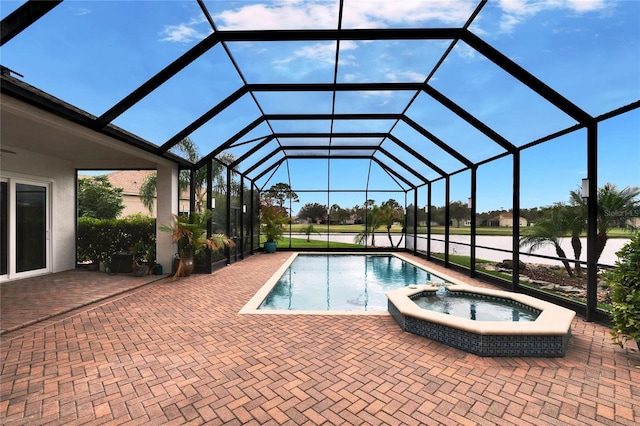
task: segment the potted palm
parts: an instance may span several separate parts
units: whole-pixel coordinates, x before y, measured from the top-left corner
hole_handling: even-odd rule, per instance
[[[614,269],[604,274],[604,282],[611,290],[612,309],[611,314],[613,330],[611,332],[613,343],[622,347],[626,341],[634,339],[640,350],[640,231],[631,240],[616,253],[618,259]]]
[[[149,274],[149,271],[155,262],[155,246],[141,241],[139,241],[131,249],[133,261],[132,268],[133,275],[139,277],[145,276]]]
[[[260,211],[260,226],[261,232],[265,237],[264,250],[268,253],[272,253],[276,251],[277,241],[281,239],[284,232],[284,226],[288,220],[288,216],[286,208],[274,205],[272,198],[264,197],[261,204]]]
[[[233,247],[235,244],[231,238],[224,234],[218,233],[214,234],[209,237],[206,236],[206,224],[212,215],[210,210],[205,210],[201,213],[195,212],[188,215],[174,215],[171,226],[163,225],[159,228],[163,231],[171,233],[173,242],[177,243],[178,253],[178,264],[173,277],[174,280],[182,276],[188,276],[193,273],[194,265],[194,258],[197,254],[206,249],[216,250],[226,247]]]

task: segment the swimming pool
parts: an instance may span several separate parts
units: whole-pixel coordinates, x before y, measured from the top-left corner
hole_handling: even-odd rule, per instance
[[[296,254],[284,265],[265,286],[252,300],[259,311],[309,311],[332,312],[374,312],[387,311],[387,301],[386,292],[413,284],[424,284],[432,282],[445,283],[445,280],[414,264],[393,254]]]

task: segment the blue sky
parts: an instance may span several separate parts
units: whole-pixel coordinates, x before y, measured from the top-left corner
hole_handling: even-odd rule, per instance
[[[25,81],[95,115],[101,114],[213,31],[195,1],[66,1],[2,48],[0,62],[24,76]],[[583,0],[489,1],[471,25],[471,31],[594,117],[640,99],[640,1]],[[332,83],[336,48],[333,42],[294,42],[286,43],[227,43],[228,48],[243,74],[238,74],[221,45],[217,45],[117,119],[113,123],[159,145],[243,85],[242,78],[251,83]],[[518,147],[575,123],[571,118],[542,99],[463,42],[458,42],[428,84],[461,106]],[[379,203],[389,198],[403,199],[399,186],[379,165],[365,161],[292,160],[257,182],[261,186],[289,180],[302,199],[293,212],[306,202],[337,203],[349,208],[364,201],[361,193],[310,194],[306,190],[338,189],[346,191],[368,188],[383,191],[368,194]],[[337,82],[422,82],[451,43],[443,40],[341,42]],[[582,130],[522,152],[521,207],[536,207],[564,201],[586,175],[586,133]],[[252,29],[335,28],[337,24],[337,1],[222,1],[204,0],[218,29]],[[478,4],[474,1],[419,1],[345,0],[342,28],[461,27]],[[258,117],[261,109],[266,113],[331,113],[332,93],[291,93],[256,93],[256,101],[247,95],[190,135],[204,155]],[[640,185],[640,114],[637,110],[599,125],[599,185],[612,181],[620,187]],[[408,106],[407,115],[475,163],[501,153],[502,149],[423,92]],[[505,158],[478,168],[478,211],[510,208],[512,180],[511,158]],[[401,112],[413,97],[414,92],[341,92],[336,97],[335,112]],[[402,122],[395,125],[392,133],[449,173],[463,168],[462,164]],[[382,119],[376,122],[334,122],[333,132],[387,132],[395,123]],[[275,132],[310,131],[330,132],[330,121],[271,122]],[[393,142],[385,141],[382,146],[431,180],[439,174],[400,150]],[[452,178],[451,200],[466,200],[470,193],[468,172]],[[264,123],[243,138],[242,143],[272,132]],[[444,203],[444,184],[435,184],[432,196],[436,206]],[[2,0],[0,13],[3,18],[23,2]],[[229,151],[239,157],[253,145],[250,141]],[[380,154],[379,161],[396,169],[393,161]],[[309,141],[284,139],[283,143],[302,145]],[[264,155],[273,151],[275,142],[255,155]],[[427,202],[424,188],[419,193],[419,204]],[[358,140],[358,144],[369,145],[376,141]],[[334,144],[356,142],[335,140]]]

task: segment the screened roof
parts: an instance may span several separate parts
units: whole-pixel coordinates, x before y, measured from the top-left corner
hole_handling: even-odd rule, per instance
[[[197,166],[222,153],[233,154],[235,168],[261,187],[284,180],[294,189],[326,188],[330,174],[332,187],[344,189],[378,188],[407,190],[512,153],[555,134],[583,127],[616,108],[637,108],[640,97],[640,1],[501,2],[396,0],[290,1],[199,1],[45,2],[2,2],[2,64],[10,75],[92,115],[86,126],[143,146],[159,155],[170,156],[175,143],[187,137],[194,141],[202,158]],[[18,94],[18,86],[4,79],[3,92]]]

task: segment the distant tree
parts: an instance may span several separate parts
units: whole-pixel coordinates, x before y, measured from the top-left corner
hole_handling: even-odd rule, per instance
[[[78,217],[90,217],[98,219],[113,219],[117,218],[124,208],[123,195],[123,188],[115,188],[109,181],[106,175],[100,175],[98,176],[78,179]]]
[[[467,204],[460,201],[455,201],[450,203],[449,207],[450,211],[450,219],[455,220],[457,225],[455,226],[460,227],[461,222],[462,222],[468,218],[470,218],[470,210]]]
[[[269,188],[266,192],[266,195],[272,198],[276,202],[278,206],[283,207],[286,200],[290,200],[293,202],[299,202],[299,197],[291,188],[287,183],[276,183]]]
[[[418,225],[425,224],[426,224],[427,218],[427,213],[425,208],[426,206],[424,207],[418,207],[417,210],[417,215],[416,219],[415,219]],[[407,211],[409,212],[413,212],[413,206],[411,205],[407,207]]]
[[[446,220],[445,215],[445,210],[444,206],[442,207],[431,206],[431,222],[440,225],[444,225]]]
[[[349,210],[341,208],[338,204],[333,204],[330,209],[329,216],[330,214],[330,221],[333,223],[343,223],[350,218],[351,214]]]
[[[521,208],[520,211],[520,216],[525,218],[526,219],[528,223],[535,223],[540,216],[541,216],[542,212],[538,207],[533,207],[535,208]]]
[[[359,205],[355,205],[351,210],[353,214],[355,223],[360,224],[364,223],[365,216],[366,214],[366,210],[363,206]]]
[[[302,219],[311,219],[312,222],[323,221],[325,220],[327,213],[327,206],[317,203],[307,203],[299,210],[298,217]]]

